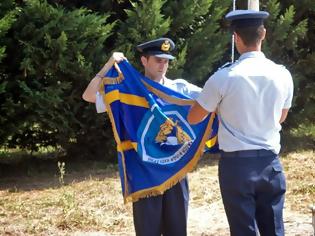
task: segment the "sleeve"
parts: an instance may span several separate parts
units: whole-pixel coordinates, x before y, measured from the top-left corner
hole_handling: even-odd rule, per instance
[[[98,92],[96,94],[96,103],[95,101],[96,109],[97,113],[102,113],[106,112],[106,107],[103,100],[103,96]]]
[[[189,83],[187,87],[187,95],[194,99],[196,99],[199,95],[202,90],[201,88],[193,84]]]
[[[294,89],[293,80],[291,75],[290,72],[286,72],[288,73],[288,88],[287,95],[286,99],[284,103],[284,109],[289,109],[292,105],[293,95]]]
[[[191,83],[190,83],[183,79],[177,79],[173,81],[175,85],[177,91],[180,92],[185,95],[188,96],[193,99],[196,99],[200,93],[202,89],[199,87]]]
[[[216,110],[219,103],[220,103],[222,96],[220,93],[218,84],[217,83],[218,80],[215,73],[214,75],[209,78],[203,88],[200,94],[196,100],[203,108],[209,112],[212,112]]]

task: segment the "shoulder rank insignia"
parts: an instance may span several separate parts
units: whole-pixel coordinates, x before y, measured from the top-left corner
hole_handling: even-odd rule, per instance
[[[220,67],[219,68],[218,70],[220,70],[224,68],[226,68],[232,65],[234,63],[232,62],[227,62]]]

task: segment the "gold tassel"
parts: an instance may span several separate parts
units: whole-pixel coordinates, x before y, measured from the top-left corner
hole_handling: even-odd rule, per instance
[[[115,68],[118,73],[118,77],[113,78],[109,77],[104,77],[102,80],[103,85],[106,85],[111,84],[109,85],[117,84],[121,83],[124,79],[124,77],[117,63],[115,61],[114,66]]]

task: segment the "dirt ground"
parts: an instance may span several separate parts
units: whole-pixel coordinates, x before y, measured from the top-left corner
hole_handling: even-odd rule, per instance
[[[189,215],[189,235],[215,236],[220,235],[224,236],[229,235],[228,223],[226,218],[221,200],[212,203],[207,206],[203,205],[199,206],[197,205],[191,204]],[[313,236],[312,219],[310,214],[302,214],[298,212],[292,212],[285,208],[284,213],[285,231],[287,236]]]
[[[84,170],[68,171],[66,166],[65,185],[61,186],[58,180],[59,175],[49,173],[39,176],[38,175],[14,178],[0,178],[0,235],[53,235],[90,236],[117,235],[124,236],[134,235],[132,217],[131,204],[123,204],[117,170],[113,168],[96,168],[87,165]],[[190,201],[188,221],[188,236],[229,236],[228,226],[220,196],[217,175],[217,158],[204,158],[195,170],[188,175],[190,188]],[[288,188],[284,213],[286,236],[313,236],[312,217],[308,205],[315,203],[315,157],[314,152],[291,153],[283,160],[287,181]]]

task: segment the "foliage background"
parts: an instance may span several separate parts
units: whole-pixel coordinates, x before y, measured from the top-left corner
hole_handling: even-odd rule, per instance
[[[33,153],[50,148],[60,156],[111,161],[115,160],[115,150],[112,132],[107,116],[103,114],[96,114],[94,105],[85,103],[80,97],[90,80],[107,60],[113,51],[123,51],[131,63],[141,70],[138,57],[133,47],[139,43],[163,36],[171,37],[176,43],[177,60],[172,62],[168,77],[173,78],[182,77],[198,85],[202,86],[210,75],[226,62],[230,60],[231,37],[223,17],[232,7],[232,0],[137,0],[102,0],[98,1],[60,0],[1,0],[0,7],[0,145],[2,150],[21,149]],[[267,56],[276,62],[285,65],[292,73],[295,85],[294,105],[284,128],[288,130],[315,123],[315,88],[314,84],[315,72],[314,36],[315,20],[315,2],[310,0],[264,0],[260,2],[260,9],[269,11],[271,15],[266,23],[267,37],[263,49]],[[237,9],[246,9],[247,1],[237,1]]]

